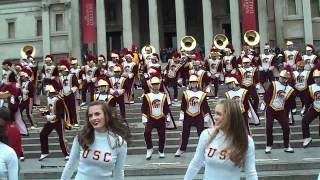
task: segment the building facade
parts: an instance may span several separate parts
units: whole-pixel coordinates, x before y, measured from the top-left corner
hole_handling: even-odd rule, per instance
[[[47,54],[53,54],[56,58],[72,56],[79,58],[88,51],[92,51],[96,54],[109,54],[112,49],[130,48],[133,42],[140,48],[149,43],[158,49],[166,47],[179,48],[181,36],[189,35],[194,36],[199,46],[204,47],[207,55],[210,49],[214,35],[220,33],[225,34],[233,44],[237,54],[241,49],[243,38],[241,14],[241,0],[121,0],[95,0],[95,13],[97,29],[97,43],[87,45],[83,43],[82,12],[83,0],[0,0],[0,43],[0,59],[20,59],[20,49],[25,45],[33,45],[36,49],[36,58],[41,59]],[[310,43],[320,47],[320,0],[256,0],[257,29],[261,37],[261,47],[267,42],[274,46],[283,48],[287,39],[293,40],[297,48],[303,48],[306,43]]]

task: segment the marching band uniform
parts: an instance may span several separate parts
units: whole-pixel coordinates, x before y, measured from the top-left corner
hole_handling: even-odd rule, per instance
[[[266,81],[272,82],[274,79],[273,72],[275,69],[275,55],[271,53],[270,52],[270,47],[267,43],[264,48],[264,54],[261,54],[258,61],[259,67],[259,81],[262,86],[263,86]]]
[[[314,84],[308,86],[308,92],[306,96],[305,97],[305,101],[306,111],[302,119],[302,129],[304,142],[303,143],[303,147],[305,148],[311,143],[312,139],[310,136],[310,132],[309,125],[316,117],[320,116],[320,100],[319,96],[320,90],[320,73],[319,68],[315,69],[313,73],[313,77],[315,82]],[[320,127],[319,129],[319,135],[320,133]]]
[[[22,115],[22,113],[25,109],[26,110],[26,114],[29,121],[31,125],[31,129],[34,129],[36,126],[35,122],[32,116],[32,108],[33,102],[32,97],[33,99],[34,89],[35,89],[34,85],[30,80],[30,79],[32,75],[32,71],[26,68],[25,67],[21,73],[21,75],[23,78],[22,87],[21,85],[22,98],[19,107]]]
[[[294,90],[290,85],[287,85],[288,80],[291,78],[290,72],[285,69],[280,72],[280,81],[273,81],[266,92],[264,96],[264,103],[266,107],[266,124],[267,144],[265,152],[267,153],[271,153],[273,142],[273,137],[272,133],[273,127],[273,123],[274,119],[277,119],[282,128],[283,132],[283,136],[284,142],[285,152],[293,153],[295,151],[290,147],[289,142],[290,131],[289,124],[289,118],[286,112],[286,106],[290,106],[295,99]]]
[[[301,98],[300,99],[302,104],[302,109],[301,114],[304,114],[305,108],[305,98],[308,94],[308,87],[311,83],[312,79],[312,75],[311,77],[310,72],[311,71],[305,70],[305,65],[304,61],[299,61],[297,64],[297,70],[293,72],[295,81],[294,86],[295,91],[297,96]]]
[[[153,151],[152,139],[151,136],[153,128],[156,128],[158,132],[159,140],[159,156],[160,158],[164,158],[165,135],[166,123],[166,122],[170,122],[169,110],[169,106],[167,100],[167,96],[163,93],[159,92],[159,90],[146,94],[144,94],[142,102],[141,110],[142,114],[142,122],[146,124],[144,134],[145,140],[147,147],[147,152],[146,159],[150,161]],[[156,77],[152,77],[151,82],[152,86],[157,85],[155,84],[160,84],[160,79]]]
[[[53,57],[50,55],[46,55],[45,60],[45,64],[44,64],[41,72],[42,74],[43,83],[43,87],[47,86],[45,85],[50,85],[54,86],[54,88],[58,89],[59,87],[58,79],[59,75],[58,69],[53,63]]]
[[[124,101],[124,97],[125,89],[124,89],[126,81],[126,78],[122,77],[121,76],[121,67],[117,66],[115,66],[113,70],[115,74],[113,77],[109,78],[109,83],[111,86],[110,92],[115,98],[116,103],[119,105],[121,118],[124,120],[126,119],[125,105]]]
[[[181,54],[177,52],[176,52],[172,54],[172,59],[169,59],[166,67],[165,74],[166,74],[165,79],[165,84],[169,85],[167,86],[172,86],[174,91],[174,100],[177,101],[178,97],[178,83],[181,84],[182,84],[182,79],[180,79],[180,73],[183,67],[183,63],[182,65],[180,61],[181,55]]]
[[[126,61],[123,62],[122,65],[124,69],[123,70],[122,76],[126,78],[127,83],[125,84],[127,85],[125,89],[126,89],[125,98],[125,102],[129,103],[133,103],[133,86],[136,75],[137,77],[139,65],[132,61],[134,57],[133,53],[129,51],[128,51],[126,55],[125,56]]]
[[[98,69],[95,65],[94,61],[94,57],[90,56],[88,56],[87,61],[87,65],[84,66],[84,73],[82,78],[84,81],[84,87],[82,93],[82,104],[80,105],[84,105],[86,102],[87,92],[91,93],[90,94],[90,101],[93,101],[95,88],[94,83],[96,82],[96,78],[99,76],[99,72],[96,70]]]
[[[251,61],[252,63],[254,59],[254,56],[251,50],[252,50],[249,44],[247,43],[246,42],[243,46],[243,50],[237,60],[238,64],[239,65],[243,64],[243,58],[249,58]]]
[[[288,40],[286,44],[288,49],[284,51],[283,52],[284,61],[285,65],[289,65],[290,66],[294,69],[295,69],[295,65],[297,62],[302,60],[302,58],[300,54],[299,55],[299,51],[293,49],[293,42]]]
[[[250,133],[249,126],[248,118],[249,104],[249,99],[248,90],[245,89],[238,86],[239,84],[238,80],[234,77],[226,77],[225,79],[225,83],[228,85],[229,91],[225,92],[225,96],[227,99],[231,99],[237,101],[241,110],[243,117],[245,125],[247,128],[248,133]],[[229,83],[234,83],[232,88],[230,88],[231,84]]]
[[[40,101],[38,89],[38,78],[39,80],[38,71],[38,67],[36,63],[31,55],[30,54],[27,58],[28,63],[27,66],[27,67],[31,69],[32,73],[31,80],[34,85],[35,89],[34,88],[33,105],[38,106],[40,105]]]
[[[224,50],[226,54],[223,58],[223,67],[224,75],[225,77],[231,74],[235,74],[236,72],[237,65],[237,61],[236,56],[232,53],[234,53],[234,50],[232,44],[228,44],[226,48]]]
[[[312,68],[316,65],[317,65],[318,61],[318,57],[314,54],[314,49],[313,45],[308,44],[306,47],[306,54],[302,56],[302,58],[305,63],[305,69],[309,71],[311,71]]]
[[[103,91],[98,90],[96,94],[95,92],[94,101],[104,101],[111,107],[116,108],[116,104],[115,97],[108,92],[109,90],[109,85],[107,81],[103,79],[99,79],[97,84],[97,88],[101,87],[105,87],[106,89]]]
[[[207,102],[206,98],[207,94],[204,92],[198,89],[198,87],[190,87],[191,90],[186,90],[183,92],[181,106],[180,116],[179,120],[183,121],[182,141],[180,147],[177,151],[175,155],[175,157],[179,157],[180,155],[186,151],[187,146],[190,133],[190,130],[191,126],[196,126],[198,135],[199,136],[204,129],[204,125],[205,123],[209,124],[210,114],[210,109]],[[199,81],[198,77],[194,75],[191,75],[189,79],[189,83],[198,83]]]
[[[206,69],[211,75],[211,82],[213,83],[214,87],[214,95],[217,100],[218,97],[218,91],[220,79],[220,77],[222,74],[222,62],[220,59],[220,55],[221,55],[216,48],[214,49],[215,48],[211,49],[210,57],[206,62]]]
[[[256,84],[258,81],[257,67],[251,67],[250,64],[247,68],[244,64],[247,63],[251,63],[251,61],[249,58],[245,57],[244,56],[242,60],[243,64],[243,67],[238,68],[239,71],[242,79],[242,87],[248,90],[248,95],[252,102],[253,108],[256,114],[258,115],[259,98],[256,89]]]
[[[189,78],[192,75],[196,75],[199,79],[199,88],[204,91],[208,93],[209,91],[210,93],[209,81],[210,81],[211,73],[202,69],[200,69],[201,62],[198,60],[194,60],[192,64],[194,68],[189,71]]]
[[[59,63],[61,71],[62,71],[62,75],[60,78],[62,89],[63,99],[70,114],[70,121],[72,126],[73,124],[76,128],[77,127],[79,126],[79,122],[77,121],[76,104],[75,94],[77,90],[79,85],[75,74],[69,73],[70,71],[70,65],[68,61],[69,60],[61,59]]]
[[[55,129],[59,137],[59,141],[61,149],[65,157],[65,161],[69,159],[69,152],[68,143],[65,138],[64,136],[64,132],[65,124],[65,122],[66,126],[70,126],[69,115],[69,113],[62,98],[58,96],[58,92],[55,90],[53,86],[49,85],[48,84],[45,88],[49,95],[48,100],[48,111],[44,113],[47,122],[44,126],[40,133],[41,153],[41,157],[40,155],[39,161],[41,161],[47,157],[49,153],[48,138],[49,134],[51,133],[53,129]],[[65,116],[66,114],[67,118],[66,122],[65,121]]]

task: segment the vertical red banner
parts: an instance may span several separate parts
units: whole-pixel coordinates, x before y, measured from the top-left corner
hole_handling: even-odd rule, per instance
[[[96,7],[95,0],[82,0],[82,18],[83,36],[83,43],[86,44],[95,44],[97,41],[96,21]]]
[[[245,32],[249,30],[256,30],[256,5],[255,0],[242,0],[242,26],[243,32]]]

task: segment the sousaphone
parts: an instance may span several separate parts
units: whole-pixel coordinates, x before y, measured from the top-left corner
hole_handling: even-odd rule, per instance
[[[27,59],[28,55],[32,55],[30,56],[34,57],[36,53],[36,51],[35,47],[34,47],[30,45],[27,45],[22,48],[21,49],[20,54],[22,59]]]
[[[180,44],[180,45],[184,51],[193,51],[196,47],[197,43],[194,37],[192,36],[185,36],[181,39]]]
[[[251,46],[255,46],[255,45],[259,44],[260,40],[260,36],[259,33],[253,30],[251,30],[247,31],[244,35],[244,40],[247,44]]]
[[[229,43],[229,41],[227,37],[223,34],[218,34],[214,36],[213,43],[215,47],[221,50],[224,50]]]

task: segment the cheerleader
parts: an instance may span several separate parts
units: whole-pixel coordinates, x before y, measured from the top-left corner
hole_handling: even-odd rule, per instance
[[[70,158],[65,167],[60,180],[70,180],[75,170],[77,169],[77,174],[74,180],[81,180],[85,179],[96,180],[109,179],[124,180],[124,168],[127,151],[127,143],[129,135],[128,127],[123,124],[116,118],[112,115],[112,111],[108,105],[101,101],[95,101],[88,105],[86,124],[74,139],[71,151]]]

